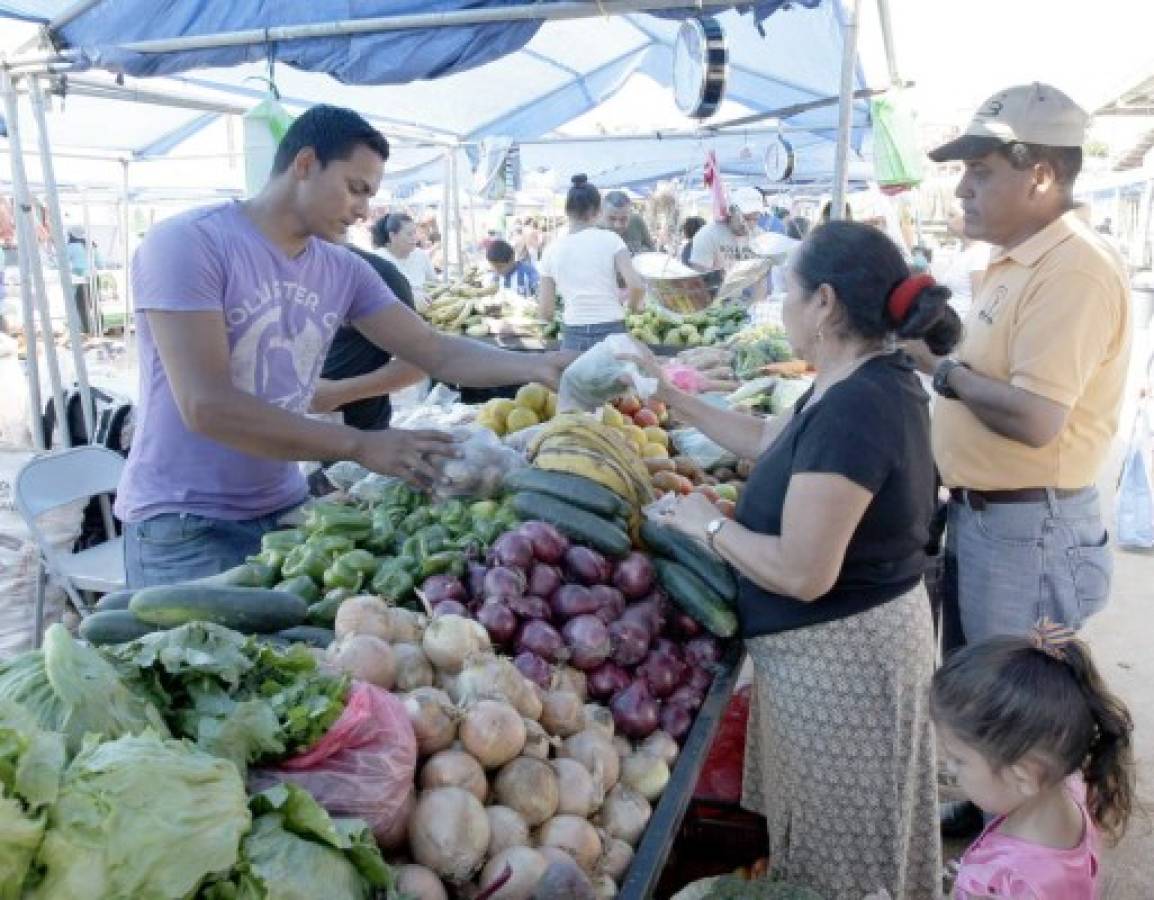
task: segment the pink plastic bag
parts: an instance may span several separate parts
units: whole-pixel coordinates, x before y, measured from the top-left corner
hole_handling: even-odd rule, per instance
[[[690,393],[700,393],[704,387],[707,379],[695,368],[679,363],[670,363],[663,367],[664,373],[674,386],[683,391]]]
[[[320,741],[306,752],[283,761],[280,766],[254,770],[250,776],[250,789],[260,791],[280,781],[290,781],[306,789],[331,815],[362,818],[381,841],[401,831],[410,810],[417,754],[415,738],[410,721],[402,702],[387,691],[360,681],[353,683],[345,709],[340,717]]]

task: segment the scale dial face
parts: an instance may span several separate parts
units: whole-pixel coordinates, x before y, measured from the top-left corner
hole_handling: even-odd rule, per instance
[[[771,141],[765,151],[764,163],[765,173],[771,182],[779,182],[788,181],[793,172],[795,159],[792,145],[783,136],[778,136]]]
[[[688,19],[681,24],[673,53],[673,88],[676,105],[683,114],[696,118],[708,118],[716,112],[724,92],[727,58],[722,30],[714,19]]]

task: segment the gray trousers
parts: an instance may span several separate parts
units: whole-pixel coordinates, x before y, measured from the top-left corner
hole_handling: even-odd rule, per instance
[[[948,651],[963,643],[974,643],[996,635],[1026,635],[1039,618],[1046,617],[1075,629],[1106,605],[1114,567],[1107,532],[1101,520],[1097,490],[1091,487],[1060,499],[1051,490],[1045,502],[988,504],[981,511],[953,499],[949,504],[946,552],[947,588],[944,600],[944,649]]]

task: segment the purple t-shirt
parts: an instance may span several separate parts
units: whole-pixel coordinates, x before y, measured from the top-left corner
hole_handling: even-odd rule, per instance
[[[303,254],[291,259],[259,231],[236,202],[183,213],[155,226],[135,254],[132,272],[135,310],[218,311],[224,315],[230,348],[232,380],[236,387],[292,412],[307,411],[331,340],[339,324],[377,312],[397,299],[369,264],[345,248],[311,237]],[[116,513],[123,520],[136,522],[167,512],[183,512],[237,521],[266,515],[305,499],[306,485],[297,463],[256,457],[190,431],[181,418],[145,316],[140,315],[138,323],[140,398],[131,452],[118,489]]]

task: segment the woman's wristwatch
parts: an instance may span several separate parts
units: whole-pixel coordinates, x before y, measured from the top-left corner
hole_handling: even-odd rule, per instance
[[[970,368],[967,364],[955,358],[949,357],[939,363],[933,375],[932,384],[933,390],[942,397],[948,399],[958,399],[958,395],[954,389],[950,387],[948,382],[949,376],[955,369],[960,367],[968,369]]]
[[[719,517],[708,522],[705,529],[706,533],[707,543],[711,551],[717,553],[715,542],[717,536],[721,530],[730,520],[724,517]]]

